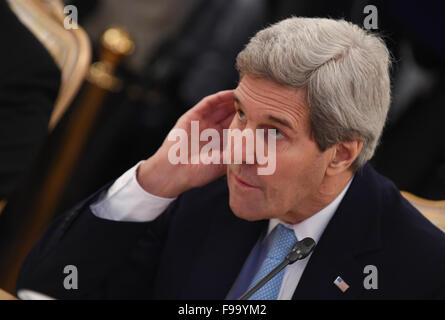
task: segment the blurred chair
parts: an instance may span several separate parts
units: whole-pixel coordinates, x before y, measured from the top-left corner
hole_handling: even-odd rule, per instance
[[[62,81],[58,96],[53,109],[49,124],[49,132],[53,129],[61,118],[71,103],[78,92],[88,72],[91,61],[91,47],[89,39],[84,30],[79,27],[76,29],[64,29],[64,22],[65,17],[64,8],[64,3],[60,0],[7,0],[10,7],[18,18],[33,34],[43,45],[54,59],[62,74]],[[0,214],[8,202],[0,199]]]
[[[31,193],[27,201],[27,209],[11,213],[7,208],[1,217],[0,230],[0,288],[10,292],[14,292],[16,279],[20,268],[26,256],[32,247],[40,238],[52,220],[59,201],[72,174],[79,156],[83,149],[106,97],[112,92],[119,91],[123,85],[115,75],[115,68],[134,50],[134,44],[129,35],[124,30],[117,28],[110,28],[104,34],[102,38],[99,57],[101,59],[88,69],[87,82],[75,103],[71,108],[69,116],[63,124],[56,132],[60,137],[60,142],[44,162],[48,162],[48,169],[38,184],[38,189]]]
[[[0,300],[19,300],[16,297],[1,289],[0,290]]]
[[[106,30],[102,37],[99,52],[99,61],[92,64],[88,71],[85,85],[69,116],[61,133],[61,142],[54,152],[50,161],[49,169],[40,185],[40,189],[36,194],[36,201],[32,202],[33,219],[46,222],[42,223],[40,233],[45,229],[51,220],[67,184],[73,173],[79,157],[87,141],[106,98],[113,92],[119,92],[123,86],[122,81],[115,76],[115,71],[118,66],[134,49],[134,44],[129,34],[122,28],[114,27]]]
[[[76,95],[88,71],[91,60],[91,47],[89,39],[86,33],[80,27],[68,30],[64,28],[64,3],[60,0],[7,0],[11,8],[20,20],[46,48],[54,59],[56,63],[61,70],[62,76],[62,81],[60,90],[51,117],[49,124],[49,130],[53,129],[60,119]]]
[[[91,48],[88,36],[80,27],[76,29],[65,29],[64,24],[65,16],[63,3],[59,0],[6,0],[10,7],[19,20],[24,24],[48,51],[61,71],[62,79],[60,88],[51,117],[48,130],[52,131],[74,99],[86,77],[91,63]],[[14,283],[19,268],[25,256],[32,246],[40,237],[52,218],[51,210],[45,210],[56,200],[48,201],[48,197],[55,196],[51,193],[45,197],[39,196],[34,212],[19,212],[13,215],[9,213],[7,207],[1,216],[2,219],[0,237],[1,248],[0,253],[0,287],[10,292],[14,292]],[[67,169],[67,163],[62,161],[59,166],[52,165],[46,180],[42,185],[41,193],[45,193],[48,189],[48,183],[55,189],[61,185],[60,181],[64,182],[65,174],[55,180],[55,176]],[[67,143],[61,152],[66,157],[62,160],[74,155],[65,147],[71,145]],[[0,213],[2,212],[6,204],[4,200],[0,202]],[[76,118],[76,125],[82,124],[84,119]],[[73,124],[69,128],[73,134],[75,125]],[[28,201],[33,202],[32,197]]]
[[[401,191],[402,196],[405,198],[417,209],[428,219],[440,229],[445,232],[445,200],[441,201],[436,201],[424,199],[405,191]]]

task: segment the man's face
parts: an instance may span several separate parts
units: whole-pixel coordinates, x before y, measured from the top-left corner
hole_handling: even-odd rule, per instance
[[[325,152],[321,152],[310,134],[310,124],[308,108],[305,101],[305,91],[282,86],[270,80],[245,75],[234,92],[235,107],[237,111],[229,129],[250,129],[254,131],[258,129],[276,129],[276,171],[271,175],[257,175],[258,163],[250,164],[228,164],[227,169],[227,177],[230,196],[230,206],[235,215],[246,220],[257,220],[275,218],[291,223],[297,223],[319,210],[318,206],[317,195],[322,184],[329,161],[329,155]]]

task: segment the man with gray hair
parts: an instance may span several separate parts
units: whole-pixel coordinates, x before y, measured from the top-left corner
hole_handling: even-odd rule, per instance
[[[381,39],[346,21],[316,18],[293,17],[275,24],[257,33],[236,59],[241,81],[235,90],[224,91],[205,98],[180,118],[172,131],[186,136],[185,150],[177,147],[179,142],[169,136],[155,154],[128,171],[110,186],[106,186],[55,221],[25,261],[16,288],[30,288],[60,298],[238,299],[280,264],[299,241],[309,236],[318,244],[309,256],[285,267],[251,295],[249,299],[428,299],[445,297],[445,236],[402,197],[394,184],[377,173],[368,163],[378,144],[390,104],[389,52]],[[275,160],[275,171],[268,175],[259,175],[257,169],[266,165],[257,159],[259,152],[255,150],[255,161],[247,162],[248,144],[229,144],[229,149],[242,149],[243,160],[205,163],[193,160],[210,150],[204,143],[224,133],[225,129],[256,132],[255,140],[276,147],[267,155]],[[66,265],[75,265],[82,277],[77,290],[66,290],[61,272]],[[178,152],[185,152],[188,163],[172,163],[171,158]],[[200,141],[193,142],[195,120],[199,123]],[[212,149],[213,160],[221,155]]]

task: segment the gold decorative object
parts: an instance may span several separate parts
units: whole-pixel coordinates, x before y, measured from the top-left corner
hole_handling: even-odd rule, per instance
[[[101,39],[100,61],[96,62],[91,66],[87,77],[88,81],[101,88],[113,92],[119,92],[122,88],[122,84],[120,80],[114,76],[114,74],[116,67],[124,58],[133,53],[135,46],[129,34],[122,27],[112,27],[105,31]]]

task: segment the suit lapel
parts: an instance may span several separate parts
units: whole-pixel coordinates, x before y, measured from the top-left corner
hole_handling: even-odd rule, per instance
[[[363,291],[364,267],[357,261],[356,257],[379,249],[381,245],[379,228],[381,208],[381,199],[378,189],[377,173],[367,164],[363,169],[357,172],[349,189],[319,241],[307,265],[292,299],[357,299]],[[333,282],[339,275],[350,287],[343,293]]]

